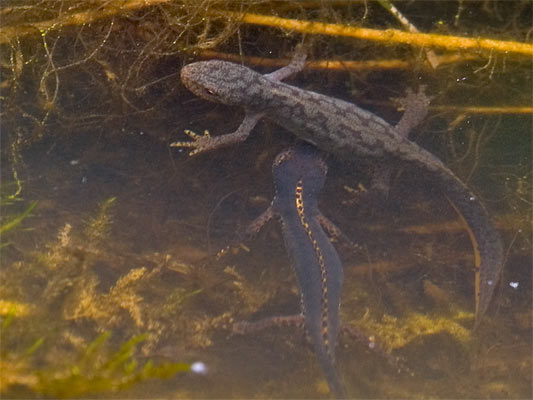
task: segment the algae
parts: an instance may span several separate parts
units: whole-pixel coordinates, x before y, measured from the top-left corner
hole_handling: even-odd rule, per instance
[[[122,391],[149,378],[169,379],[179,372],[189,371],[190,363],[175,362],[158,364],[148,361],[141,363],[139,357],[159,356],[163,348],[176,347],[171,353],[180,353],[192,348],[207,348],[213,345],[212,337],[217,331],[231,329],[231,307],[222,307],[220,313],[199,310],[190,304],[199,298],[206,297],[201,301],[217,301],[220,305],[220,299],[229,295],[238,303],[247,304],[246,310],[254,311],[269,298],[258,301],[259,295],[251,297],[251,285],[241,276],[234,273],[225,278],[218,278],[204,268],[184,264],[168,255],[155,254],[144,256],[118,255],[109,248],[113,223],[111,215],[118,199],[112,197],[100,202],[94,216],[84,221],[84,230],[77,230],[69,222],[60,228],[56,239],[44,245],[42,251],[36,251],[28,258],[4,267],[0,290],[0,314],[2,318],[2,394],[16,397],[20,394],[68,398]],[[123,264],[129,266],[110,284],[101,267],[120,270]],[[178,277],[176,286],[167,284],[168,274]],[[211,291],[210,285],[226,287],[219,295]],[[132,337],[124,343],[117,339],[111,341],[111,332],[120,337]],[[132,261],[139,266],[146,262],[149,266],[129,267]],[[91,341],[90,336],[104,332]]]

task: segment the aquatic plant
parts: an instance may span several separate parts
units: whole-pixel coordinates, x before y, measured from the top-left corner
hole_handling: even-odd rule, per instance
[[[0,226],[0,235],[4,234],[18,226],[25,218],[29,216],[37,204],[37,201],[34,201],[21,213],[15,216],[10,217],[8,221],[3,222]]]
[[[37,204],[37,200],[30,203],[22,212],[13,211],[15,204],[25,201],[20,197],[20,193],[22,190],[22,183],[14,172],[14,176],[18,179],[14,182],[2,182],[0,186],[0,211],[1,209],[0,218],[0,248],[6,246],[5,235],[21,225],[24,220],[29,217]],[[14,193],[8,191],[13,186],[16,188]]]
[[[62,365],[58,365],[36,368],[32,366],[32,356],[37,350],[46,351],[43,347],[44,338],[37,339],[25,350],[18,353],[7,347],[2,340],[1,352],[2,358],[0,368],[0,393],[7,396],[11,396],[20,391],[16,386],[22,386],[35,395],[56,398],[75,398],[102,393],[116,392],[130,387],[136,383],[155,378],[164,379],[170,378],[178,373],[191,371],[191,364],[171,362],[156,365],[150,360],[142,362],[135,355],[139,344],[146,340],[147,335],[139,335],[131,338],[114,351],[108,343],[111,336],[111,332],[105,332],[99,336],[79,351],[77,356],[70,358]],[[13,313],[9,319],[4,319],[1,328],[2,336],[9,335],[9,325],[6,321],[12,321]]]
[[[67,222],[59,230],[57,236],[23,259],[5,267],[0,285],[0,297],[2,373],[0,391],[7,395],[14,395],[20,391],[50,397],[66,398],[121,391],[136,383],[153,378],[166,379],[177,373],[190,370],[191,364],[175,362],[156,364],[147,360],[153,354],[173,359],[180,358],[184,348],[205,348],[213,345],[212,337],[216,331],[229,326],[233,314],[220,304],[221,298],[229,296],[234,299],[236,309],[240,303],[253,312],[261,303],[258,293],[252,296],[252,286],[239,274],[227,272],[220,277],[201,266],[188,265],[168,255],[156,254],[140,255],[116,254],[110,245],[113,207],[117,200],[113,197],[100,202],[93,216],[86,219],[83,230],[77,229]],[[209,307],[212,300],[219,303],[220,313],[200,309],[193,303],[202,296]],[[109,341],[114,332],[131,339],[123,343]],[[167,282],[169,274],[179,277],[178,284]],[[106,278],[109,271],[120,271],[112,281]],[[218,285],[218,292],[210,289],[212,285]],[[91,341],[95,334],[100,335]]]

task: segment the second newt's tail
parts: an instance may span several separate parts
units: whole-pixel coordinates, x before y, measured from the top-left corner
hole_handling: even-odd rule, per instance
[[[315,344],[314,349],[316,355],[322,368],[324,374],[328,383],[329,388],[336,399],[343,399],[347,398],[346,390],[343,384],[340,376],[334,359],[332,359],[325,346],[322,346],[322,348],[316,348],[321,346]]]

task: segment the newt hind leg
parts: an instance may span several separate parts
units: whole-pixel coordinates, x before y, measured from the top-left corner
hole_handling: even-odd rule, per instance
[[[281,81],[303,70],[305,63],[307,57],[306,52],[304,45],[298,45],[295,50],[295,52],[289,64],[283,67],[268,74],[265,74],[265,77],[277,81]]]
[[[293,326],[301,328],[304,326],[304,317],[300,314],[295,315],[267,317],[254,322],[240,321],[234,323],[232,331],[236,334],[241,334],[243,335],[258,332],[262,330],[274,327]]]
[[[305,318],[303,314],[297,314],[295,315],[267,317],[254,322],[244,321],[238,321],[233,323],[232,330],[232,334],[245,335],[256,333],[266,329],[294,326],[304,331],[308,343],[312,343],[305,330]],[[387,361],[388,364],[399,371],[411,372],[400,359],[392,355],[376,343],[375,335],[368,335],[351,325],[343,323],[341,324],[340,333],[343,338],[358,342]]]

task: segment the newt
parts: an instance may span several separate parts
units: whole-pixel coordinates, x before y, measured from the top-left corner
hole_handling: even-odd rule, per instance
[[[235,132],[213,137],[206,130],[202,136],[186,130],[186,134],[193,139],[189,142],[175,142],[170,146],[192,148],[191,155],[244,141],[260,119],[264,117],[269,118],[301,139],[314,145],[324,151],[349,161],[367,160],[380,162],[385,166],[411,165],[426,174],[433,183],[439,186],[466,225],[474,250],[475,276],[475,328],[487,310],[503,267],[504,254],[499,233],[495,230],[483,205],[471,191],[441,160],[406,137],[408,132],[425,117],[424,107],[430,102],[422,95],[414,96],[400,121],[394,127],[378,116],[349,102],[286,84],[282,80],[302,70],[305,64],[305,53],[298,50],[289,65],[264,75],[245,66],[218,60],[191,63],[183,67],[180,74],[182,82],[191,92],[204,99],[232,106],[242,107],[245,111],[244,120]]]
[[[339,315],[340,299],[343,276],[343,267],[338,255],[323,227],[338,237],[341,231],[319,211],[317,197],[324,184],[327,168],[317,149],[305,142],[279,154],[275,159],[272,167],[275,186],[275,196],[269,208],[252,222],[246,233],[251,236],[257,233],[265,223],[275,217],[281,219],[283,238],[300,287],[301,305],[301,318],[287,317],[278,317],[270,318],[261,323],[255,323],[254,330],[262,329],[264,325],[282,322],[289,323],[299,323],[302,319],[304,327],[332,393],[338,398],[346,398],[346,392],[336,366],[335,355],[335,348],[339,331]],[[249,330],[241,322],[240,329]]]

